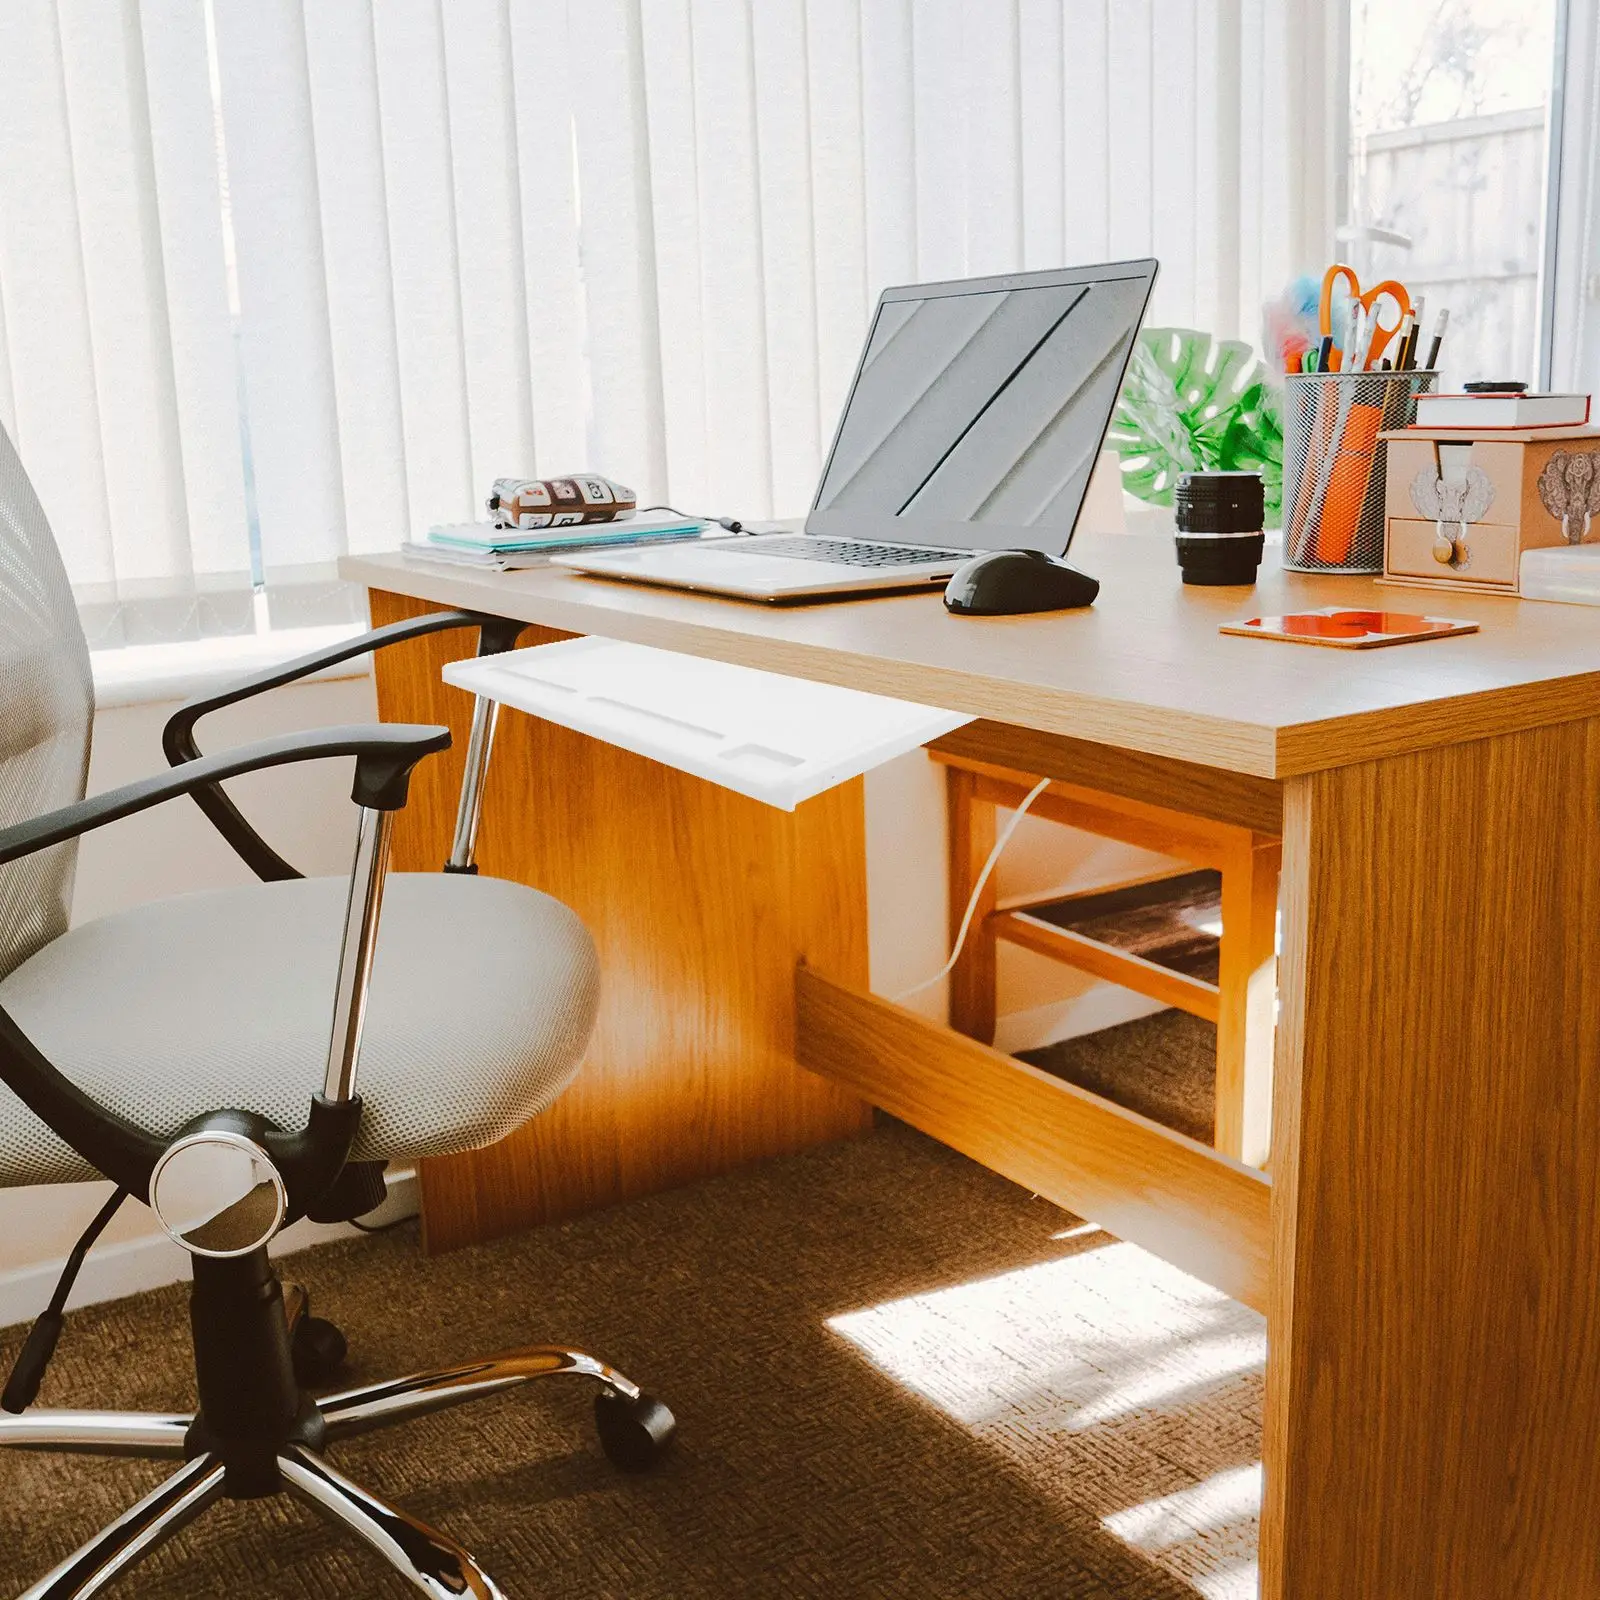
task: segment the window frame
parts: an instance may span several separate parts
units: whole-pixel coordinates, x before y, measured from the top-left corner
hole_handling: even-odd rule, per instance
[[[1600,318],[1589,328],[1583,301],[1591,282],[1600,291],[1600,254],[1592,246],[1593,218],[1600,205],[1600,165],[1589,155],[1580,174],[1570,153],[1591,151],[1600,131],[1600,65],[1592,60],[1600,45],[1600,21],[1567,0],[1554,0],[1553,49],[1547,109],[1543,196],[1539,221],[1539,317],[1536,349],[1537,387],[1549,390],[1559,381],[1583,390],[1587,374],[1600,375]],[[1350,113],[1352,22],[1350,0],[1342,0],[1338,8],[1338,76],[1342,86],[1329,154],[1337,166],[1333,178],[1335,227],[1357,226],[1350,217]],[[1569,348],[1581,339],[1585,347],[1564,369],[1558,358],[1564,338]],[[1330,260],[1340,259],[1338,238],[1329,239]]]
[[[1540,382],[1550,386],[1590,392],[1600,379],[1600,316],[1592,311],[1600,285],[1600,244],[1595,223],[1600,210],[1600,162],[1594,148],[1600,129],[1600,23],[1594,7],[1560,1],[1555,69],[1560,105],[1559,126],[1552,100],[1552,148],[1548,188],[1547,305]]]

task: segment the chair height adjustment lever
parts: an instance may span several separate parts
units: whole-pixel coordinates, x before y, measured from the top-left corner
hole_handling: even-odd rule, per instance
[[[0,1399],[0,1409],[13,1414],[23,1413],[35,1400],[63,1329],[65,1304],[88,1252],[127,1197],[128,1191],[118,1187],[86,1228],[68,1256],[46,1309],[33,1324],[14,1362]]]
[[[64,1314],[58,1311],[46,1310],[33,1324],[14,1363],[0,1400],[0,1408],[14,1415],[24,1412],[36,1399],[46,1370],[55,1350],[64,1325]]]

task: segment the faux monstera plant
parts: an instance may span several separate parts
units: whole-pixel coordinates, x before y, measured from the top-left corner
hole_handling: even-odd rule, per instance
[[[1281,523],[1283,438],[1280,396],[1251,346],[1239,340],[1216,340],[1200,330],[1173,328],[1145,329],[1135,347],[1107,436],[1107,444],[1120,454],[1123,487],[1145,502],[1170,507],[1177,477],[1193,470],[1248,470],[1262,473],[1268,527]]]

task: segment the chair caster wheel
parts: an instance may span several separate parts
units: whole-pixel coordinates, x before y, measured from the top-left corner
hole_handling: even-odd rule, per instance
[[[342,1368],[348,1351],[347,1341],[340,1328],[326,1319],[304,1315],[296,1321],[293,1331],[291,1349],[295,1376],[299,1383],[308,1388],[318,1387],[336,1380]]]
[[[651,1467],[666,1451],[675,1433],[676,1423],[671,1411],[657,1399],[641,1393],[636,1400],[630,1400],[613,1391],[607,1390],[597,1395],[594,1405],[597,1430],[603,1450],[612,1463],[624,1471],[641,1472]]]

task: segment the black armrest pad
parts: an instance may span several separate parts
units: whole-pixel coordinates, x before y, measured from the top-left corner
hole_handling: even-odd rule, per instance
[[[453,609],[399,621],[229,683],[216,692],[192,697],[175,711],[163,729],[163,750],[173,766],[198,756],[191,732],[200,718],[214,710],[298,680],[327,667],[383,647],[436,632],[472,627],[493,637],[510,630],[508,642],[498,646],[504,650],[526,624]]]
[[[263,741],[190,762],[0,831],[0,865],[4,864],[184,794],[248,772],[301,761],[350,756],[357,757],[357,777],[352,796],[358,803],[391,809],[404,804],[406,781],[413,766],[428,754],[448,748],[452,738],[447,728],[400,723],[325,728]]]

